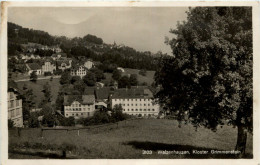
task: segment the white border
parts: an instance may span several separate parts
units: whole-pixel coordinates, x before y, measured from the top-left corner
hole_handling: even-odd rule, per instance
[[[189,1],[181,2],[150,2],[138,2],[134,1],[130,2],[118,2],[114,1],[106,2],[93,2],[87,1],[89,2],[5,2],[1,4],[2,13],[1,16],[1,36],[0,63],[1,61],[0,70],[0,89],[1,93],[0,98],[1,114],[0,112],[1,121],[0,126],[1,130],[0,135],[1,142],[0,146],[1,146],[0,158],[3,165],[16,164],[26,165],[38,163],[39,164],[59,165],[68,164],[108,164],[123,163],[126,165],[140,164],[144,165],[163,164],[213,164],[242,164],[253,165],[260,164],[259,139],[259,121],[260,117],[259,113],[260,107],[259,103],[260,93],[259,95],[260,87],[260,37],[260,13],[259,2],[253,1],[244,1],[238,2],[230,1],[208,2],[210,1],[198,2],[193,2]],[[254,100],[253,110],[254,116],[254,122],[253,149],[254,159],[223,159],[225,160],[217,159],[121,159],[114,160],[112,159],[101,159],[67,160],[22,160],[8,159],[8,135],[6,118],[7,119],[7,72],[7,11],[8,7],[34,7],[38,6],[45,7],[113,7],[172,7],[203,6],[253,6],[253,50],[254,70],[253,74]]]

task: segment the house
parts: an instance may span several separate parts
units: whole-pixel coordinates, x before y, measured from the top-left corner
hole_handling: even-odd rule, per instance
[[[17,91],[19,90],[11,84],[7,84],[9,85],[8,88],[8,119],[12,120],[14,122],[14,126],[17,127],[23,127],[23,117],[22,106],[22,102],[21,93]]]
[[[87,68],[86,68],[82,65],[78,66],[73,66],[70,73],[72,77],[73,76],[78,76],[82,78],[87,74]]]
[[[47,72],[49,72],[53,74],[53,71],[56,70],[56,65],[53,61],[46,59],[48,60],[43,61],[41,65],[42,73],[43,74]]]
[[[58,69],[62,70],[63,72],[66,68],[67,69],[71,68],[72,64],[71,66],[72,60],[57,60],[56,64]]]
[[[104,87],[104,83],[99,82],[95,82],[97,83],[95,84],[97,88],[103,88]]]
[[[114,91],[110,89],[112,88],[106,87],[102,88],[96,88],[95,90],[96,104],[95,102],[96,106],[96,109],[100,109],[107,108],[109,103],[109,98],[110,96],[113,92]]]
[[[93,61],[89,59],[84,62],[84,67],[88,68],[86,69],[91,69],[94,65]]]
[[[66,53],[62,53],[58,52],[60,53],[52,54],[51,58],[54,60],[57,60],[63,58],[67,58],[67,54]]]
[[[125,88],[123,88],[117,89],[111,97],[111,108],[112,108],[116,105],[121,105],[123,109],[123,113],[136,116],[142,116],[146,117],[153,116],[158,116],[159,112],[159,104],[154,103],[153,99],[153,95],[149,88],[147,87],[133,87],[129,89]]]
[[[73,116],[74,117],[77,119],[81,117],[90,117],[94,115],[95,111],[95,96],[93,95],[65,95],[64,98],[64,116],[67,117]]]
[[[117,70],[121,71],[123,73],[126,71],[121,67],[117,67]]]
[[[42,73],[42,69],[41,65],[40,65],[36,63],[27,63],[26,65],[26,69],[28,72],[28,74],[29,76],[32,72],[36,72],[36,75],[41,75]]]

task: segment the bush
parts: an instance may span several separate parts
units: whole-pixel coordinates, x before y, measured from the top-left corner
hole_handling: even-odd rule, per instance
[[[72,116],[71,116],[68,118],[64,117],[64,118],[59,119],[60,125],[65,126],[75,126],[75,118]]]
[[[55,70],[54,71],[54,75],[61,75],[62,74],[62,70],[61,69],[57,69]]]
[[[50,72],[44,72],[44,76],[51,76],[53,74]]]
[[[14,122],[10,119],[8,119],[8,129],[14,128]]]

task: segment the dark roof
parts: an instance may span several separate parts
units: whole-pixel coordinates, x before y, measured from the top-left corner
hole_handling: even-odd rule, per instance
[[[111,98],[113,99],[114,98],[153,98],[153,95],[150,89],[147,88],[149,87],[133,87],[129,89],[125,88],[121,88],[116,90],[115,91]]]
[[[97,100],[108,99],[109,95],[113,92],[112,91],[109,87],[102,87],[104,88],[96,89],[96,98]]]
[[[87,95],[94,95],[95,93],[95,87],[88,87],[86,88],[85,89],[84,94]]]
[[[27,63],[26,65],[28,66],[30,70],[36,70],[41,69],[41,66],[37,63]]]
[[[78,101],[79,103],[84,105],[89,104],[94,104],[95,100],[95,96],[93,95],[65,95],[64,98],[64,104],[65,106],[72,105],[70,104],[74,101]]]
[[[65,53],[55,53],[57,54],[52,54],[51,58],[52,57],[58,57],[56,56],[61,55],[61,57],[67,57],[67,54]]]

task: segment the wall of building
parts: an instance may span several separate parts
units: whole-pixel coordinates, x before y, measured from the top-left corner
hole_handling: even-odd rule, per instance
[[[94,115],[95,109],[95,104],[93,104],[83,105],[76,101],[75,101],[69,106],[64,106],[64,115],[65,117],[69,117],[72,116],[76,118],[76,119],[82,117],[90,117]]]
[[[22,104],[22,99],[17,99],[16,97],[18,96],[13,92],[8,92],[8,119],[10,119],[14,122],[14,126],[17,127],[23,127],[23,121]]]
[[[114,99],[113,97],[111,106],[113,107],[116,105],[122,104],[121,105],[123,109],[123,113],[129,114],[130,115],[134,115],[136,116],[140,114],[142,116],[157,116],[159,113],[159,106],[158,104],[154,104],[151,98],[130,98],[126,99],[119,98],[121,99]]]
[[[71,76],[80,76],[81,78],[85,76],[87,74],[87,70],[83,67],[82,66],[77,69],[79,70],[71,70]]]

